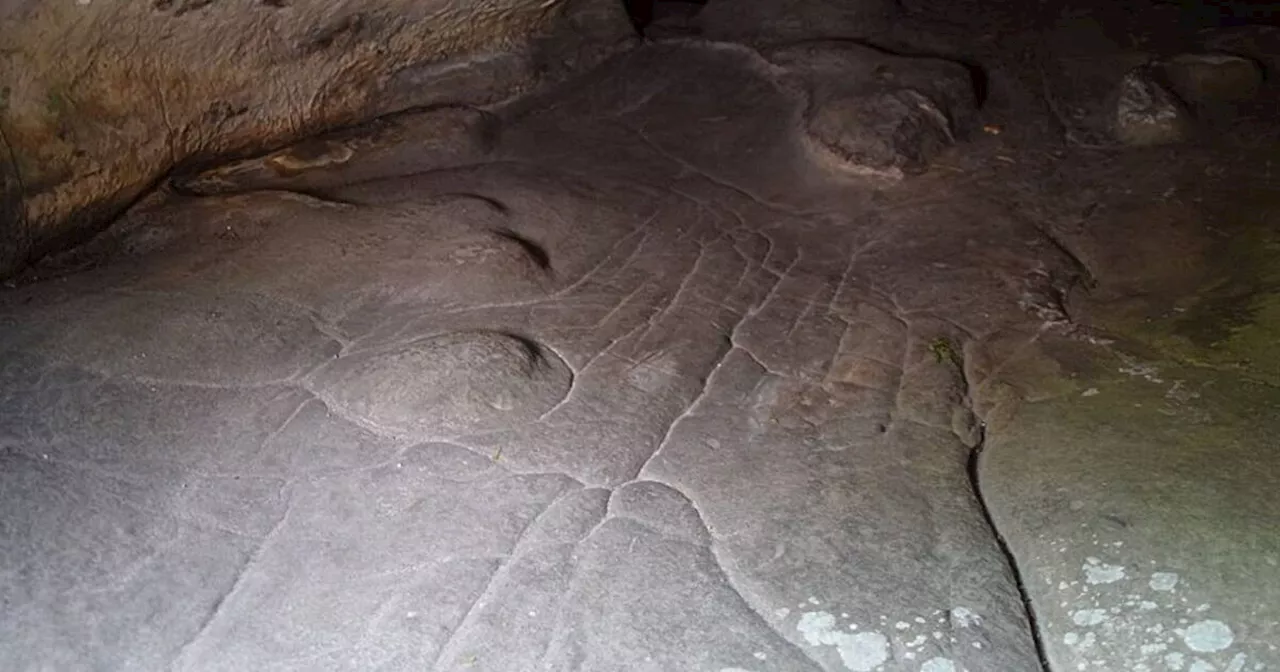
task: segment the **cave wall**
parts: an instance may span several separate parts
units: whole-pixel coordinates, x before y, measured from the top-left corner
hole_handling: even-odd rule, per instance
[[[621,1],[609,0],[0,0],[0,279],[40,256],[89,236],[174,168],[194,167],[271,148],[308,135],[406,109],[443,104],[483,106],[505,100],[593,64],[630,44],[635,36]]]

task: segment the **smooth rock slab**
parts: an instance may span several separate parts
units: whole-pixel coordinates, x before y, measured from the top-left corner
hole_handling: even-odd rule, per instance
[[[235,580],[236,570],[250,559],[256,539],[249,533],[199,523],[179,484],[58,461],[0,446],[0,492],[6,512],[0,522],[0,602],[6,606],[0,613],[0,667],[6,670],[162,670],[186,638],[194,636],[209,610],[214,609]],[[281,501],[243,490],[233,494],[278,517]]]
[[[252,530],[256,543],[218,607],[202,604],[203,630],[172,628],[180,669],[642,670],[922,670],[1035,670],[1038,665],[1023,604],[967,479],[966,408],[959,362],[929,354],[928,344],[946,335],[962,357],[966,315],[989,326],[1011,318],[1026,266],[1054,266],[1052,254],[1025,243],[1034,232],[938,192],[906,192],[895,205],[870,209],[872,194],[816,162],[800,141],[805,98],[754,51],[739,46],[686,44],[649,47],[602,72],[602,88],[583,88],[507,125],[493,165],[352,185],[321,195],[359,205],[271,205],[280,195],[205,199],[214,213],[227,203],[264,204],[194,226],[184,244],[136,263],[166,271],[151,284],[257,287],[322,313],[345,349],[300,381],[318,400],[288,390],[252,428],[271,427],[270,437],[216,434],[218,460],[181,462],[284,476],[274,515],[249,521],[240,509],[186,506],[205,520]],[[541,294],[512,279],[510,255],[483,260],[485,236],[505,228],[539,249],[553,285]],[[902,90],[905,78],[881,88],[870,63],[851,56],[814,76],[834,96]],[[387,301],[352,301],[367,283],[387,290]],[[233,484],[210,480],[229,503],[246,499]],[[946,206],[901,205],[923,194]]]
[[[471,331],[440,334],[382,350],[358,353],[340,358],[315,377],[314,388],[334,408],[356,420],[397,435],[427,439],[481,431],[532,421],[557,404],[569,391],[574,375],[556,354],[527,339],[498,332]]]
[[[197,671],[266,669],[279,670],[428,670],[481,596],[497,571],[511,560],[519,541],[553,503],[574,489],[571,480],[559,475],[513,475],[456,445],[434,444],[409,448],[394,461],[355,471],[301,479],[290,489],[289,509],[241,571],[235,586],[208,616],[201,634],[192,639],[174,665],[175,669]]]
[[[225,386],[259,385],[288,379],[335,355],[339,345],[317,328],[312,316],[293,306],[258,295],[228,292],[208,293],[197,290],[190,293],[112,293],[91,295],[57,305],[23,320],[12,343],[21,349],[37,352],[100,373],[155,381]]]

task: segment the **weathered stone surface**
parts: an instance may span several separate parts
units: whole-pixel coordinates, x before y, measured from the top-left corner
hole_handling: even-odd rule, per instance
[[[1113,99],[1112,118],[1112,131],[1117,140],[1125,144],[1135,146],[1148,146],[1175,143],[1186,139],[1190,133],[1192,122],[1191,117],[1184,104],[1155,77],[1152,69],[1144,66],[1127,73],[1120,83]]]
[[[603,58],[625,44],[633,34],[620,3],[597,0],[493,0],[486,2],[364,0],[339,6],[320,1],[238,3],[179,0],[125,3],[31,1],[7,4],[0,18],[0,92],[0,139],[4,144],[0,211],[20,215],[0,221],[0,275],[8,275],[30,259],[94,232],[173,167],[276,147],[315,133],[411,108],[439,105],[482,105],[502,100]]]
[[[1203,46],[1204,51],[1211,53],[1226,53],[1243,56],[1253,60],[1263,66],[1265,76],[1269,79],[1280,65],[1280,52],[1275,48],[1280,42],[1280,27],[1261,25],[1247,25],[1224,27],[1207,33]]]
[[[815,153],[837,170],[851,174],[897,180],[908,174],[924,172],[930,160],[970,130],[976,107],[976,95],[971,74],[964,66],[940,60],[903,58],[858,45],[838,42],[812,42],[766,51],[766,57],[798,80],[809,93],[809,105],[805,114],[806,140]]]
[[[1263,72],[1261,66],[1253,60],[1229,54],[1211,53],[1187,53],[1163,60],[1157,65],[1160,71],[1180,98],[1186,102],[1200,104],[1228,103],[1249,100],[1255,96],[1263,82]]]
[[[492,148],[499,132],[499,124],[493,115],[468,107],[439,107],[387,116],[360,126],[311,138],[259,158],[242,160],[192,176],[175,178],[173,186],[185,193],[207,195],[261,189],[285,189],[305,191],[347,183],[459,166],[481,161]]]
[[[558,236],[546,236],[537,214],[474,196],[444,193],[417,203],[394,203],[383,206],[352,206],[281,191],[257,191],[162,206],[133,213],[119,227],[41,270],[60,273],[96,265],[111,257],[135,290],[168,291],[175,286],[197,281],[249,293],[262,292],[316,312],[327,331],[338,333],[343,319],[360,319],[393,305],[405,309],[415,305],[454,306],[467,303],[517,303],[544,297],[556,289],[558,270],[571,271],[590,260],[551,259],[550,253],[558,253]],[[577,247],[607,247],[617,231],[604,227],[577,239]],[[199,249],[195,254],[172,255],[174,249]],[[146,267],[146,274],[130,273],[129,268]]]
[[[924,170],[929,159],[954,143],[948,118],[932,101],[915,91],[904,90],[877,96],[871,99],[836,99],[820,104],[809,120],[808,131],[816,149],[828,153],[836,167],[857,175],[880,176],[895,179]]]

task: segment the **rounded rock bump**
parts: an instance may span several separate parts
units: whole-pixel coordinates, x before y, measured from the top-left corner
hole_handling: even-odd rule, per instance
[[[356,419],[398,436],[418,440],[436,439],[495,429],[532,421],[564,399],[572,384],[572,372],[558,355],[533,340],[497,331],[458,331],[434,335],[382,349],[357,353],[338,358],[313,378],[315,390],[330,406]]]

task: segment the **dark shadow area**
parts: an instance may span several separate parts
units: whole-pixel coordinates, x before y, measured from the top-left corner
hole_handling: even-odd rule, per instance
[[[550,257],[544,247],[509,229],[494,230],[495,235],[511,241],[515,243],[522,248],[529,257],[540,268],[545,270],[551,268]]]
[[[706,0],[624,0],[629,15],[638,32],[645,33],[653,24],[667,21],[686,21],[692,19],[706,4]]]

